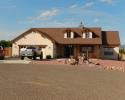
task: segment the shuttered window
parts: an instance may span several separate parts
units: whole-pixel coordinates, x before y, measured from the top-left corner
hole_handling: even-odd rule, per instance
[[[92,32],[86,32],[88,33],[83,33],[83,36],[81,37],[86,38],[92,38]]]
[[[74,38],[74,32],[67,32],[65,33],[64,34],[64,38]]]

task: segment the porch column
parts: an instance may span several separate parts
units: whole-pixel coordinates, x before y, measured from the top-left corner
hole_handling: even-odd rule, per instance
[[[74,48],[74,56],[76,56],[80,55],[80,46],[79,45],[75,45]]]
[[[95,45],[94,48],[95,53],[94,51],[94,53],[96,58],[101,57],[101,49],[99,45]]]
[[[56,56],[59,57],[63,57],[64,55],[64,45],[56,45]]]

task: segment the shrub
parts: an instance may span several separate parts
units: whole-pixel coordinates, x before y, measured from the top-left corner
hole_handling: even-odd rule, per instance
[[[12,47],[12,43],[10,41],[2,40],[0,42],[0,46],[1,44],[4,48],[7,47]]]
[[[98,59],[102,59],[102,57],[100,56],[95,57]]]
[[[119,51],[120,54],[125,54],[125,49],[124,48],[120,48]]]
[[[47,55],[46,57],[47,59],[51,59],[51,55]]]

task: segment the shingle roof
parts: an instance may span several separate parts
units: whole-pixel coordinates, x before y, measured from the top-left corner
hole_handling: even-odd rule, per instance
[[[49,38],[55,41],[56,43],[61,44],[101,44],[105,45],[103,44],[113,45],[111,44],[115,45],[119,45],[120,43],[119,35],[117,31],[101,31],[101,28],[97,27],[92,28],[92,27],[90,28],[34,28],[30,29],[22,34],[16,38],[11,41],[13,42],[19,39],[26,34],[27,34],[33,31],[36,31],[47,36]],[[85,30],[86,29],[90,31],[94,33],[93,34],[96,36],[94,38],[90,39],[84,39],[82,38],[82,34]],[[78,35],[79,35],[79,37],[73,38],[74,39],[68,38],[64,38],[64,33],[68,30],[69,30],[73,32]]]
[[[120,45],[120,43],[119,32],[117,31],[102,31],[102,45]]]
[[[89,28],[89,31],[93,32],[96,36],[96,38],[88,39],[84,39],[82,38],[82,34],[84,31],[84,29],[78,28],[37,28],[37,30],[46,34],[49,36],[58,43],[61,44],[102,44],[101,37],[101,29],[99,28]],[[70,31],[74,32],[80,36],[81,37],[77,37],[73,39],[69,38],[64,38],[64,34],[66,30],[67,31],[68,30],[72,30]]]

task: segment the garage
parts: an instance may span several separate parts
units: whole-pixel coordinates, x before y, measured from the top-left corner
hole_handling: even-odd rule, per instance
[[[36,47],[41,48],[41,52],[43,53],[43,59],[47,59],[46,58],[49,54],[52,58],[53,56],[53,52],[54,44],[52,40],[43,33],[39,32],[34,29],[31,29],[23,33],[19,36],[12,40],[13,44],[12,45],[12,55],[13,57],[17,57],[20,56],[20,51],[21,47],[33,46]]]

